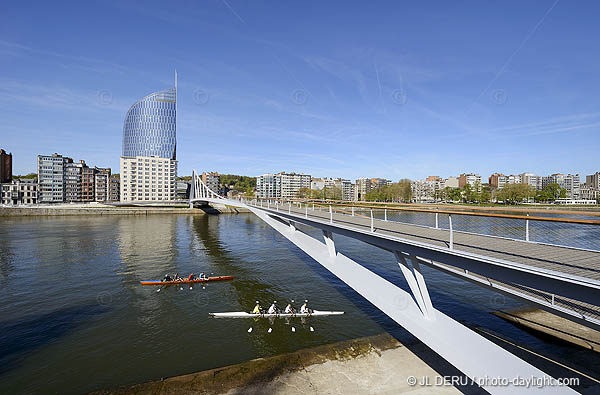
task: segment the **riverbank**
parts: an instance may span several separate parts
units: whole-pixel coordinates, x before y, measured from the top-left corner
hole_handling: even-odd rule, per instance
[[[215,214],[238,213],[248,212],[250,210],[226,206],[216,207],[214,208],[209,206],[191,209],[187,207],[154,207],[150,206],[144,207],[123,207],[105,206],[85,207],[79,204],[78,206],[38,207],[0,207],[0,217],[27,216],[65,216],[88,215],[142,215],[165,214],[181,214],[194,215]]]
[[[520,327],[528,329],[543,335],[550,336],[600,353],[600,331],[595,330],[543,310],[532,308],[509,311],[502,311],[494,312],[493,314]]]
[[[172,393],[197,394],[252,394],[275,393],[295,394],[316,393],[341,393],[345,394],[421,392],[423,387],[408,385],[409,377],[429,377],[429,382],[434,383],[439,374],[407,348],[387,333],[380,335],[320,346],[267,358],[260,358],[238,364],[121,388],[94,392],[97,395],[120,394],[168,394]],[[452,394],[461,393],[453,386],[440,386],[435,388],[435,392],[441,394]]]

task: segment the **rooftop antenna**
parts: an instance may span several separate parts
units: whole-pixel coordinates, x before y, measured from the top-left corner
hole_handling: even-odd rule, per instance
[[[177,85],[178,75],[176,69],[175,70],[175,130],[177,130]],[[174,152],[173,159],[176,159],[176,147]]]

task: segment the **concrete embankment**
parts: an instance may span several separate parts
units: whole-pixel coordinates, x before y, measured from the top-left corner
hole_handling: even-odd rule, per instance
[[[431,389],[416,385],[409,385],[409,377],[416,377],[419,381],[428,376],[430,383],[434,383],[438,373],[395,339],[387,334],[337,343],[266,358],[260,358],[239,364],[116,389],[99,391],[95,394],[209,394],[269,394],[276,393],[295,394],[318,393],[355,394],[373,393],[394,394],[405,392],[423,393]],[[453,386],[437,386],[434,392],[438,394],[454,394],[461,393]]]
[[[184,214],[193,215],[214,214],[237,213],[246,213],[251,211],[245,209],[225,206],[214,208],[210,207],[196,208],[158,207],[113,207],[109,206],[95,207],[80,207],[9,207],[0,207],[0,217],[25,216],[66,216],[89,215],[141,215],[164,214]]]
[[[5,216],[63,216],[86,215],[140,215],[163,214],[205,214],[205,211],[200,209],[178,208],[132,207],[123,208],[119,207],[70,208],[56,207],[36,207],[34,208],[0,208],[0,217]]]
[[[515,324],[545,335],[554,337],[567,342],[589,349],[600,352],[600,332],[593,329],[539,309],[526,309],[517,311],[505,312],[493,312],[497,316]]]

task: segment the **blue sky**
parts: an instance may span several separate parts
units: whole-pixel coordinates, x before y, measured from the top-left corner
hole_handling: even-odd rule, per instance
[[[190,174],[192,169],[251,175],[284,170],[310,173],[314,176],[410,178],[419,179],[431,175],[448,176],[474,171],[486,178],[493,172],[516,173],[527,171],[543,175],[558,172],[589,174],[600,170],[600,99],[598,2],[537,1],[339,2],[308,1],[304,2],[210,0],[206,1],[109,2],[11,2],[4,4],[0,22],[0,105],[2,109],[0,147],[14,154],[14,174],[35,171],[37,154],[58,152],[95,165],[118,169],[124,116],[130,105],[146,94],[171,87],[175,68],[179,72],[178,143],[179,175]]]

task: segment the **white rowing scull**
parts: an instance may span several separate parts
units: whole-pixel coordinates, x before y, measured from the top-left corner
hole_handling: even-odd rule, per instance
[[[303,317],[322,316],[326,316],[343,315],[345,312],[335,311],[318,311],[314,310],[309,313],[280,313],[270,314],[266,313],[262,314],[256,314],[244,312],[233,312],[213,313],[209,313],[209,315],[218,318],[258,318],[279,317],[283,318],[290,317]]]

